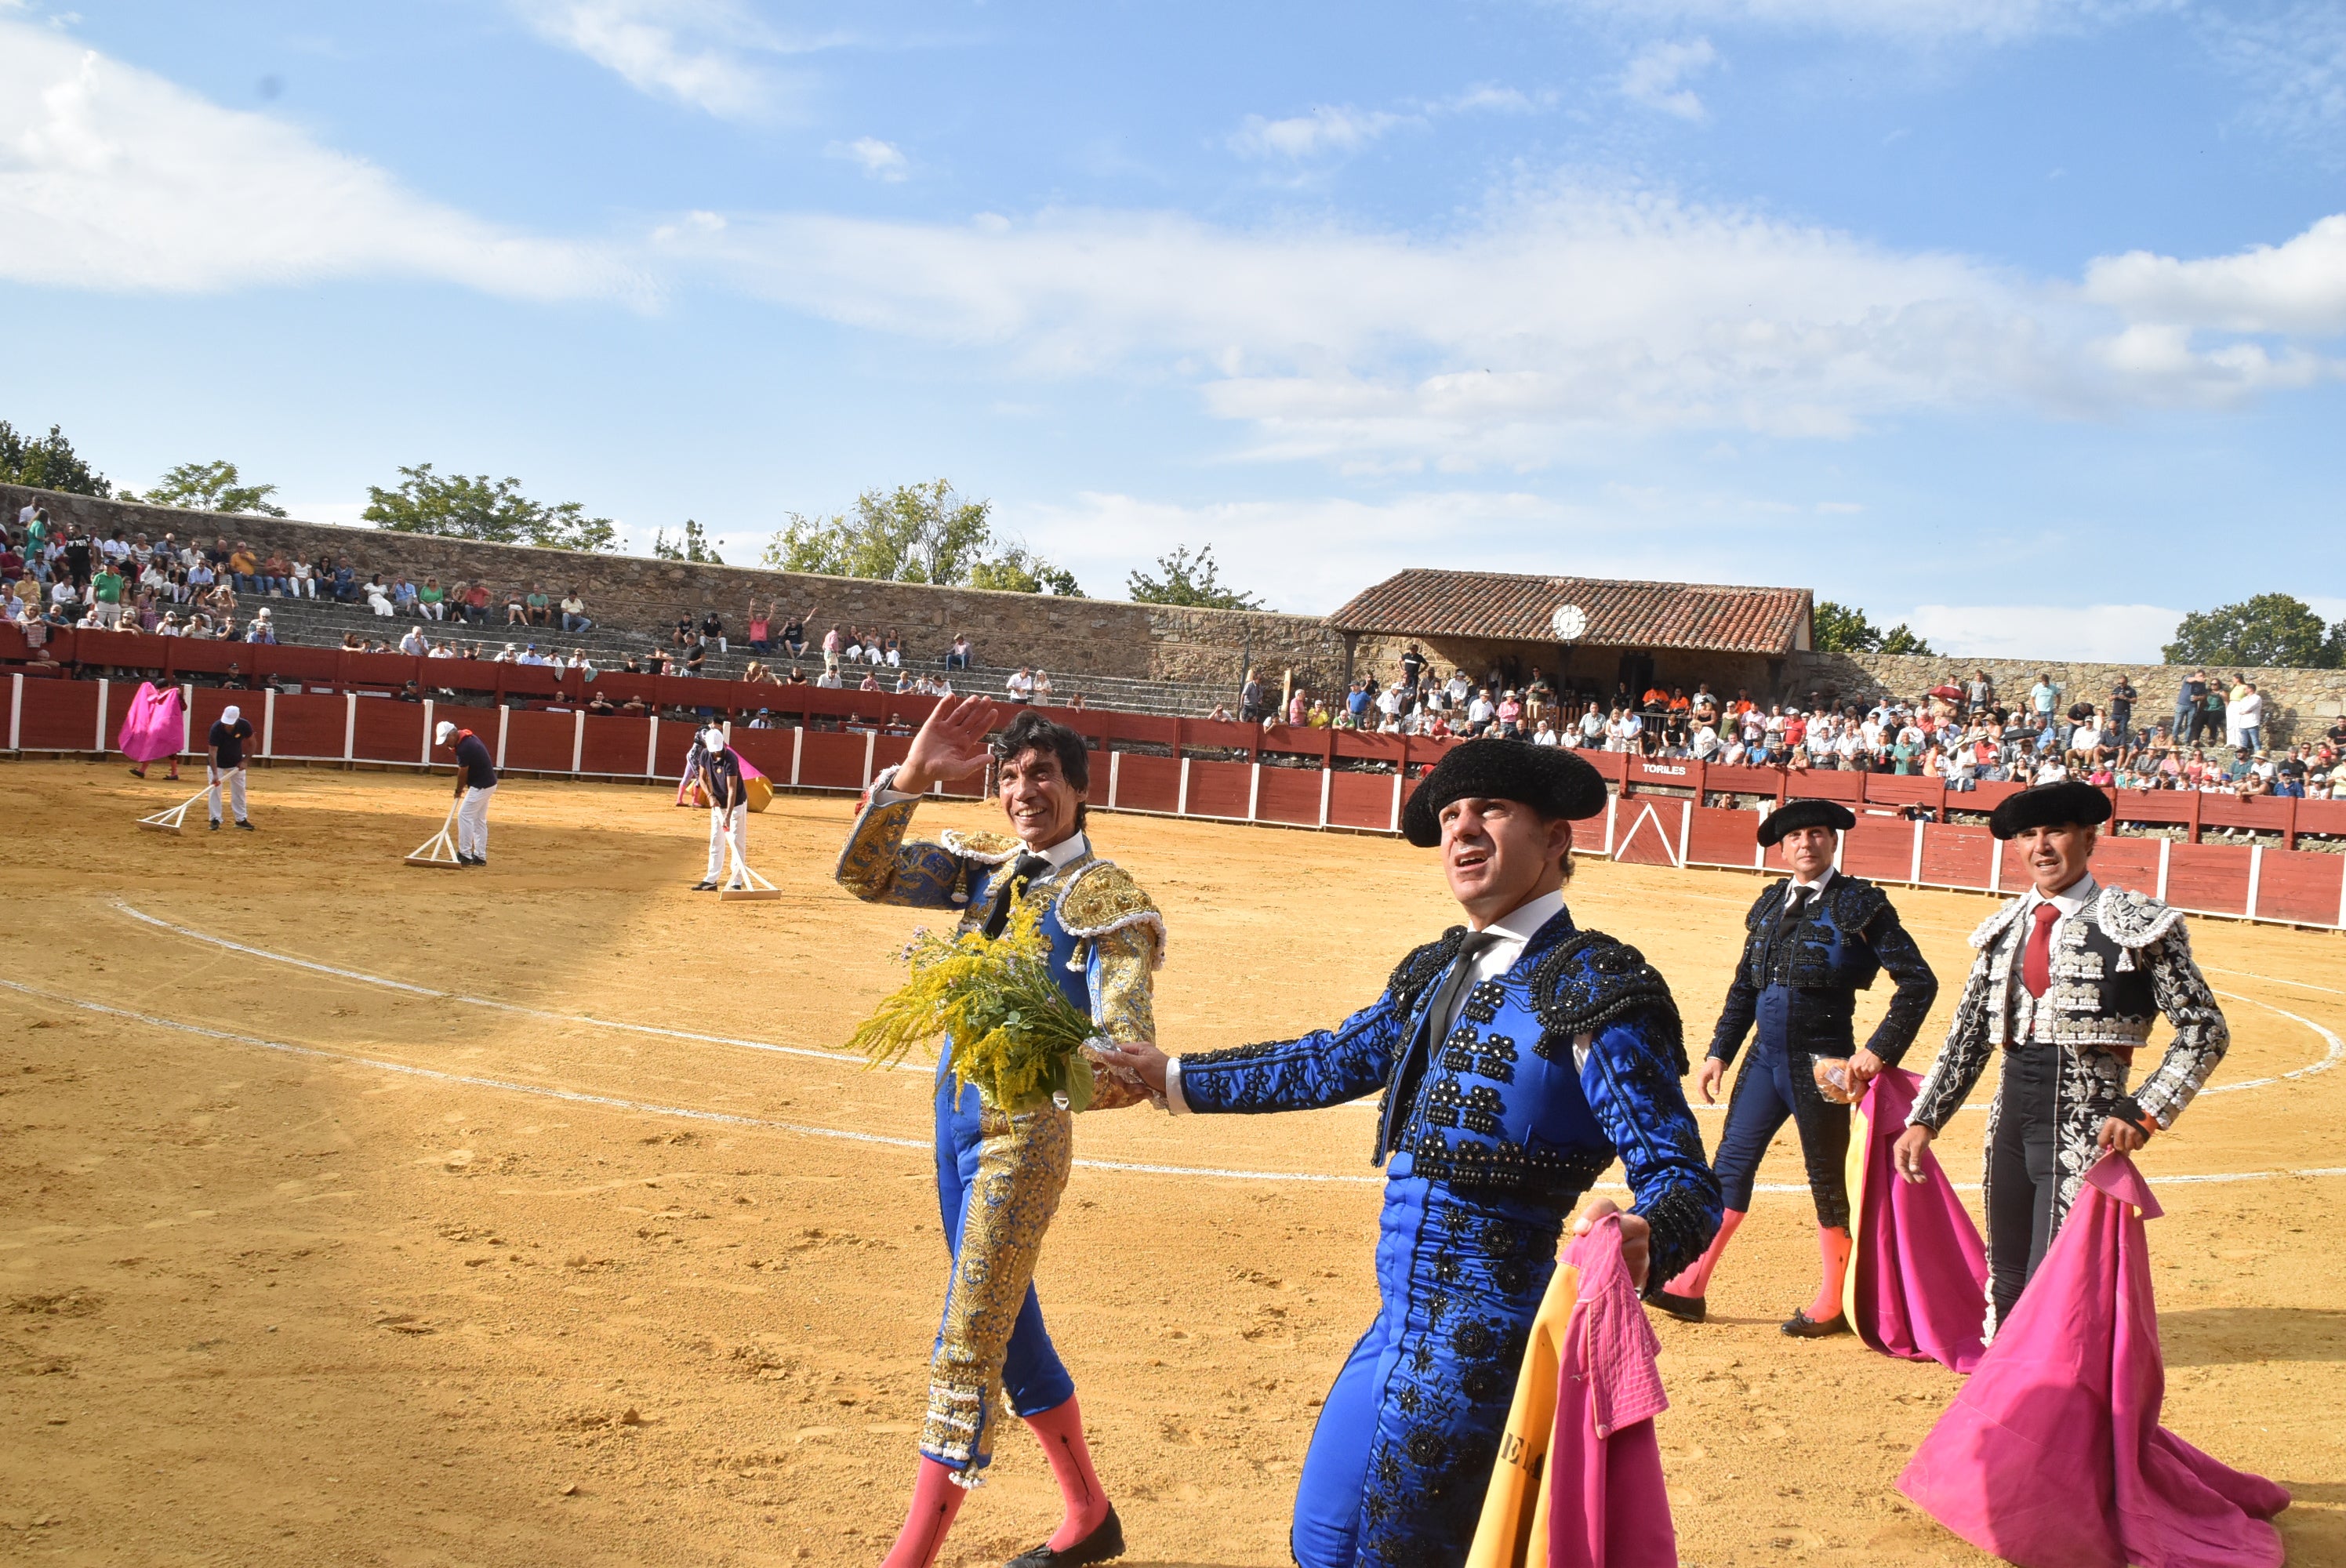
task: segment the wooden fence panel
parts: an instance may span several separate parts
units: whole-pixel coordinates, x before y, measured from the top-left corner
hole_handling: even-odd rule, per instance
[[[2167,902],[2189,911],[2236,915],[2245,913],[2248,879],[2248,850],[2233,846],[2175,843],[2170,848]],[[2151,840],[2106,840],[2095,855],[2095,867],[2098,876],[2105,851],[2115,843],[2156,843]],[[2151,891],[2155,884],[2149,880],[2138,880],[2121,883]]]
[[[1322,774],[1320,770],[1277,767],[1265,767],[1260,769],[1257,803],[1257,819],[1263,820],[1309,826],[1318,825],[1321,804]]]
[[[1172,758],[1127,752],[1118,757],[1117,803],[1119,809],[1164,813],[1175,812],[1179,798],[1179,763]]]
[[[1190,760],[1186,815],[1244,820],[1248,810],[1251,769],[1245,763]]]

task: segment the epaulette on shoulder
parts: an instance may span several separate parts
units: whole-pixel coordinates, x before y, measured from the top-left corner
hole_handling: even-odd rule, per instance
[[[1096,860],[1080,866],[1061,891],[1056,907],[1060,925],[1076,938],[1094,938],[1133,926],[1145,925],[1154,930],[1158,947],[1157,962],[1162,963],[1166,935],[1162,914],[1128,872],[1111,861]]]
[[[940,842],[950,853],[985,865],[996,865],[1009,862],[1022,850],[1020,840],[1010,835],[981,830],[970,831],[948,829],[939,834]]]
[[[1882,888],[1867,880],[1837,874],[1832,882],[1833,909],[1837,922],[1844,933],[1862,933],[1889,904],[1888,895]]]
[[[1388,982],[1387,993],[1398,1016],[1406,1017],[1421,993],[1449,966],[1460,950],[1467,930],[1462,925],[1449,928],[1439,940],[1414,948],[1400,961]]]
[[[1968,944],[1974,950],[1984,950],[1995,938],[2017,915],[2022,901],[2016,897],[1983,921],[1969,936]]]
[[[2152,897],[2129,889],[2104,888],[2096,911],[2096,923],[2123,949],[2142,949],[2161,939],[2183,919],[2183,912]]]
[[[1531,978],[1532,997],[1547,1033],[1566,1040],[1598,1030],[1637,1011],[1652,1008],[1666,1021],[1664,1039],[1681,1077],[1688,1071],[1679,1015],[1665,977],[1634,947],[1596,931],[1578,931],[1540,958]]]

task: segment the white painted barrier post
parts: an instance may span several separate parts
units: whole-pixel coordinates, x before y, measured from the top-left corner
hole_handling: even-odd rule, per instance
[[[1918,819],[1912,825],[1913,838],[1910,881],[1912,885],[1919,886],[1923,883],[1923,867],[1924,852],[1924,823]]]
[[[574,711],[574,740],[570,771],[575,776],[579,774],[582,768],[585,709]]]
[[[501,771],[505,768],[508,723],[511,709],[501,704],[499,708],[499,719],[495,767]]]
[[[790,778],[790,786],[794,788],[800,786],[805,729],[802,725],[793,728],[793,742]]]
[[[1403,777],[1397,768],[1393,779],[1392,797],[1391,818],[1389,830],[1396,832],[1400,831],[1402,805]]]
[[[1122,754],[1111,751],[1109,757],[1108,791],[1107,800],[1107,809],[1112,810],[1117,809],[1120,774],[1120,762]]]
[[[1687,865],[1690,839],[1691,813],[1694,802],[1690,798],[1681,801],[1682,808],[1680,830],[1678,849],[1678,860],[1681,870]]]
[[[2246,917],[2251,920],[2258,919],[2262,863],[2266,848],[2261,844],[2251,846],[2249,860],[2247,894],[2244,911]]]
[[[192,704],[193,687],[192,683],[186,683],[181,687],[182,705],[182,742],[179,751],[183,755],[192,752]]]
[[[1250,792],[1246,820],[1250,822],[1258,820],[1259,799],[1261,771],[1261,765],[1258,761],[1250,767]]]
[[[97,723],[94,750],[102,757],[107,748],[106,737],[109,706],[110,681],[102,677],[97,683]]]
[[[1333,770],[1323,767],[1320,792],[1319,826],[1324,830],[1330,825]]]
[[[358,699],[356,692],[347,692],[345,696],[346,706],[344,747],[342,758],[346,764],[354,761],[355,713]],[[499,761],[502,766],[502,748]]]
[[[21,726],[25,677],[20,672],[10,676],[11,690],[8,737],[8,750],[15,752],[21,749]]]
[[[876,731],[867,731],[866,735],[860,788],[868,789],[872,781],[876,750]]]
[[[423,722],[419,760],[420,765],[427,768],[431,765],[433,739],[435,732],[435,699],[426,698],[423,705]]]
[[[658,735],[658,718],[656,712],[648,713],[648,726],[646,763],[643,773],[646,778],[656,777],[656,761]],[[796,782],[794,769],[792,783]]]
[[[1185,757],[1181,759],[1177,799],[1177,815],[1187,815],[1188,799],[1191,759]]]
[[[2163,902],[2167,900],[2170,860],[2173,840],[2163,838],[2158,840],[2157,883],[2154,897]]]
[[[261,755],[265,758],[274,757],[273,744],[274,714],[279,694],[277,687],[271,687],[266,691],[264,697]]]

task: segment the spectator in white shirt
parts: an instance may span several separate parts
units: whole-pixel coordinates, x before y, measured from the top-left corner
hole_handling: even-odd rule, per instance
[[[1690,748],[1692,756],[1697,759],[1708,762],[1716,759],[1719,749],[1719,739],[1715,728],[1707,723],[1698,725],[1692,733]]]
[[[1023,667],[1006,678],[1005,684],[1005,692],[1012,702],[1021,704],[1031,703],[1035,687],[1031,668]]]

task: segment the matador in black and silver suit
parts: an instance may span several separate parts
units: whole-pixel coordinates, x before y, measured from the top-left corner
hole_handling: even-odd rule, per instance
[[[1935,1135],[1953,1117],[1992,1058],[2002,1058],[1999,1085],[1989,1108],[1984,1155],[1989,1290],[1987,1338],[2014,1307],[2070,1209],[2086,1172],[2100,1158],[2104,1124],[2112,1120],[2147,1135],[2168,1129],[2228,1053],[2229,1028],[2218,1001],[2193,959],[2182,912],[2140,892],[2102,885],[2081,866],[2082,875],[2049,894],[2034,888],[1984,921],[1969,937],[1977,954],[1940,1056],[1918,1092],[1907,1121]],[[2003,840],[2047,825],[2096,829],[2113,814],[2108,795],[2085,783],[2041,785],[2007,798],[1992,815],[1991,830]],[[2130,1065],[2161,1014],[2174,1033],[2157,1067],[2129,1091]]]

